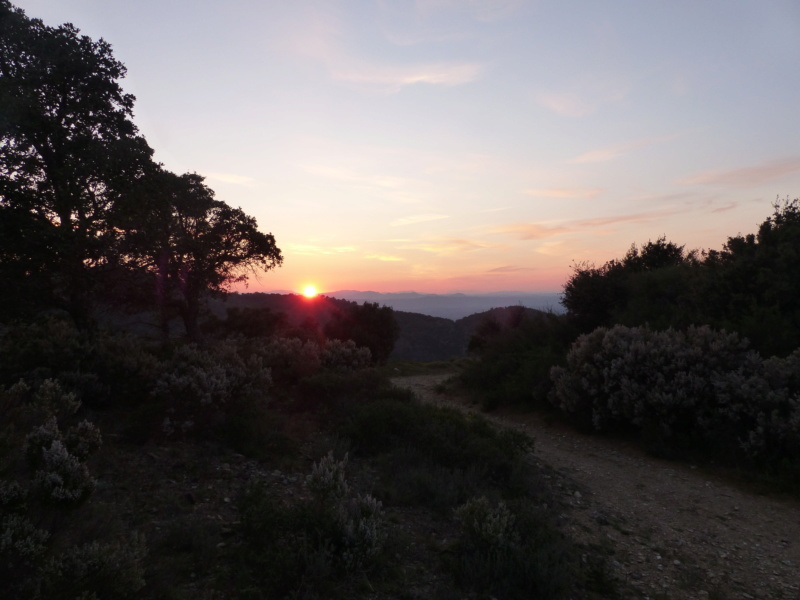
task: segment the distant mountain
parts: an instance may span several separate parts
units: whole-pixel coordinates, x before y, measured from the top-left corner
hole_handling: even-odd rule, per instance
[[[515,312],[510,309],[525,305],[522,300],[546,302],[559,294],[525,294],[514,296],[427,295],[413,293],[385,294],[374,292],[342,292],[339,297],[323,295],[311,300],[295,294],[263,293],[230,294],[224,301],[213,301],[210,306],[212,313],[221,318],[229,308],[258,308],[267,309],[277,314],[284,314],[288,325],[301,328],[306,325],[323,326],[330,318],[331,311],[343,308],[350,302],[376,302],[393,307],[400,331],[391,358],[398,360],[434,361],[465,356],[468,344],[478,325],[487,318],[492,318],[502,325]],[[416,302],[424,310],[437,310],[450,314],[460,314],[474,307],[490,305],[488,309],[472,311],[456,319],[399,309],[392,305],[403,301]],[[525,312],[532,315],[541,311],[527,306]],[[502,305],[498,304],[511,297],[516,301]],[[346,298],[342,297],[349,293],[354,294]]]
[[[485,312],[491,309],[512,306],[519,306],[558,313],[565,312],[559,303],[562,295],[558,292],[533,293],[529,292],[501,292],[482,294],[466,294],[462,293],[444,294],[422,294],[415,292],[381,293],[372,291],[340,290],[332,292],[325,292],[326,296],[360,302],[376,302],[393,308],[397,311],[409,312],[455,320],[477,313]]]
[[[450,319],[400,311],[394,311],[400,330],[391,358],[398,360],[435,361],[466,356],[469,342],[479,325],[485,320],[491,318],[502,327],[508,326],[510,320],[520,315],[515,306],[509,307],[497,307],[480,313],[476,313],[454,321]],[[538,309],[524,308],[525,313],[529,318],[541,313]]]

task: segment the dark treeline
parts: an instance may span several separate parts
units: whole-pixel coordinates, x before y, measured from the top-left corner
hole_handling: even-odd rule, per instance
[[[0,0],[0,239],[0,278],[11,283],[0,288],[0,317],[28,317],[43,310],[56,308],[67,311],[81,327],[91,327],[97,303],[108,303],[133,309],[156,308],[165,333],[171,318],[180,317],[190,338],[197,337],[202,297],[220,293],[255,269],[270,270],[283,262],[273,235],[260,232],[255,219],[217,199],[198,173],[174,174],[153,160],[153,152],[133,122],[134,96],[124,93],[119,83],[127,71],[114,57],[108,42],[94,41],[69,24],[50,28],[4,0]]]
[[[563,288],[564,315],[523,315],[510,321],[486,320],[469,343],[473,358],[460,377],[488,409],[505,403],[557,409],[582,430],[636,434],[650,451],[664,456],[711,460],[762,474],[781,487],[800,488],[800,260],[800,200],[777,201],[773,212],[753,234],[731,236],[720,251],[689,251],[663,237],[640,246],[632,245],[621,259],[610,260],[601,266],[579,263]]]
[[[563,304],[568,309],[568,316],[584,334],[598,327],[619,324],[631,326],[646,325],[658,329],[705,325],[740,333],[762,354],[785,356],[800,346],[800,205],[797,200],[775,203],[774,213],[759,226],[757,233],[730,237],[720,251],[689,251],[663,237],[638,247],[634,244],[622,258],[609,261],[600,267],[584,264],[577,265],[564,288]]]

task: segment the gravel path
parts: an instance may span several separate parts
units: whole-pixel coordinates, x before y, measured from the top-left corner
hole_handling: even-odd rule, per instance
[[[617,577],[627,582],[633,598],[692,600],[753,599],[800,600],[800,503],[794,500],[760,495],[734,486],[729,482],[684,463],[665,461],[649,456],[633,443],[582,434],[560,424],[549,424],[540,415],[503,413],[494,413],[486,417],[505,426],[517,427],[535,438],[535,458],[560,473],[554,484],[565,493],[568,508],[563,517],[572,536],[598,551],[608,551]],[[397,377],[394,384],[414,390],[422,400],[474,410],[465,399],[435,392],[436,385],[449,378],[448,374]]]

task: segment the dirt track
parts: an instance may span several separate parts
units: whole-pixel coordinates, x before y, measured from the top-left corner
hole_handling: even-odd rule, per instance
[[[634,444],[604,438],[582,435],[565,426],[546,423],[539,415],[491,414],[489,420],[525,431],[535,439],[534,457],[564,476],[554,482],[564,492],[569,508],[565,514],[568,531],[580,541],[610,553],[616,576],[629,583],[636,597],[656,599],[761,599],[800,600],[800,503],[793,500],[757,495],[687,464],[660,460],[646,454]],[[436,393],[435,389],[449,374],[397,377],[394,383],[412,390],[424,401],[455,406],[464,410],[475,410],[464,398]]]

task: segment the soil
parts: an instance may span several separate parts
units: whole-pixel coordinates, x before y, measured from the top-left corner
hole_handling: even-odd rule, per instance
[[[565,424],[538,414],[498,411],[484,416],[503,427],[515,427],[535,438],[534,460],[553,471],[553,484],[564,494],[562,524],[574,539],[593,551],[607,553],[624,597],[674,600],[739,599],[800,600],[800,503],[796,498],[765,495],[721,473],[685,463],[662,460],[648,455],[633,442],[580,434]],[[393,378],[395,384],[412,390],[424,401],[449,405],[468,411],[479,411],[462,393],[441,391],[450,374],[431,374]]]

